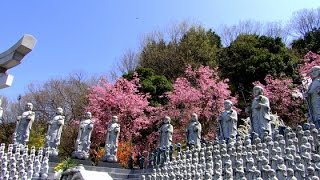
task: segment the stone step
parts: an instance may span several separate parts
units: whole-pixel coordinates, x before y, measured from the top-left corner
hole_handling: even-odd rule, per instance
[[[130,169],[114,168],[107,167],[93,166],[85,166],[83,167],[87,170],[93,171],[108,172],[112,173],[113,172],[117,173],[130,174],[148,173],[150,173],[152,172],[151,169]]]
[[[141,175],[146,175],[151,174],[152,170],[150,169],[130,169],[114,168],[97,166],[93,166],[83,165],[84,168],[89,171],[106,172],[113,178],[116,180],[125,179],[139,180],[141,179]],[[54,168],[58,163],[49,162],[49,174],[51,175],[49,179],[52,179],[55,172],[54,173]]]

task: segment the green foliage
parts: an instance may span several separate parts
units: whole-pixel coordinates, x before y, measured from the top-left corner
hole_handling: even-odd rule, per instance
[[[54,168],[54,171],[57,172],[60,170],[62,170],[62,172],[66,171],[66,170],[79,165],[78,164],[77,162],[70,158],[67,158],[60,163]]]
[[[183,74],[185,69],[188,64],[190,64],[195,67],[199,67],[201,65],[207,65],[211,67],[215,67],[217,63],[217,54],[222,45],[221,46],[221,42],[220,37],[211,30],[206,30],[200,26],[192,26],[178,41],[174,40],[167,42],[163,39],[158,40],[151,40],[144,46],[142,51],[140,55],[140,66],[148,68],[152,68],[156,74],[163,75],[173,82],[177,77]]]
[[[303,57],[307,52],[311,51],[315,53],[319,53],[320,51],[320,29],[316,29],[314,30],[309,32],[303,37],[293,41],[292,44],[292,49],[301,57]]]
[[[265,75],[269,74],[275,77],[279,77],[285,75],[294,79],[298,78],[297,72],[295,68],[298,61],[297,57],[293,55],[281,40],[281,38],[274,38],[265,36],[251,35],[239,35],[235,41],[231,43],[229,47],[223,49],[219,55],[219,65],[223,78],[229,78],[231,86],[231,89],[235,92],[241,83],[244,87],[244,91],[247,96],[251,91],[252,86],[252,82],[257,81],[264,82]]]
[[[12,136],[14,132],[15,128],[15,123],[0,123],[0,142],[3,143],[8,144],[12,143]]]
[[[222,47],[220,37],[211,30],[211,29],[207,31],[203,28],[199,27],[200,28],[193,27],[191,28],[190,28],[188,32],[183,36],[179,45],[179,50],[185,62],[186,62],[195,66],[203,65],[205,66],[214,67],[216,66],[217,56],[218,49]]]
[[[36,149],[39,149],[40,147],[44,147],[45,143],[45,139],[46,129],[47,131],[46,123],[43,121],[35,121],[32,126],[32,131],[31,129],[28,145],[30,147],[35,146]]]
[[[171,83],[165,76],[161,75],[156,75],[153,69],[149,68],[139,67],[134,71],[132,71],[125,75],[123,77],[131,81],[134,75],[134,72],[138,73],[138,75],[140,79],[141,87],[138,89],[142,92],[151,94],[149,101],[152,106],[156,106],[158,105],[167,103],[167,98],[163,96],[165,92],[171,91],[172,89],[172,85]]]
[[[63,159],[71,155],[74,150],[75,142],[77,137],[78,129],[79,128],[77,125],[69,124],[65,126],[64,127],[63,132],[61,136],[60,144],[58,148],[59,148],[59,157]]]

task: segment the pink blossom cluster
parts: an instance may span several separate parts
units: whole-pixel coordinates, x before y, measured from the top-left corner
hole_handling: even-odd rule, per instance
[[[103,143],[106,131],[106,124],[110,123],[111,117],[117,114],[121,128],[121,132],[120,141],[133,141],[137,140],[136,144],[140,150],[157,146],[159,135],[158,130],[161,125],[164,116],[170,116],[174,127],[174,142],[183,142],[185,138],[185,130],[187,125],[190,120],[190,115],[194,112],[198,114],[200,122],[203,124],[203,136],[212,140],[216,129],[217,117],[223,110],[223,104],[224,100],[229,99],[236,103],[237,99],[231,95],[227,81],[219,78],[217,71],[205,66],[201,66],[196,69],[192,69],[191,66],[187,66],[184,76],[177,78],[173,86],[173,91],[165,94],[169,100],[168,104],[157,107],[150,106],[148,101],[149,95],[139,92],[139,78],[136,76],[133,80],[129,81],[120,77],[115,83],[111,83],[103,78],[98,85],[92,87],[90,94],[88,95],[89,103],[87,110],[91,112],[95,118],[95,126],[93,134],[94,141],[98,143]]]

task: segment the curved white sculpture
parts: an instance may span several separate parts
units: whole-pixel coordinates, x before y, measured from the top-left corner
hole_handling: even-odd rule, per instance
[[[13,80],[13,76],[7,73],[6,71],[11,68],[20,64],[25,55],[32,51],[36,43],[36,40],[32,35],[26,34],[14,45],[12,47],[0,54],[0,89],[5,88],[11,86]]]

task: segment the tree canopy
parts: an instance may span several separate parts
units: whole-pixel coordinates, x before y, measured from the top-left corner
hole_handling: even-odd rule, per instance
[[[242,85],[247,95],[251,90],[252,86],[252,82],[257,81],[264,82],[264,78],[269,74],[273,76],[278,77],[285,75],[296,79],[298,76],[295,70],[296,65],[298,61],[297,57],[294,56],[281,40],[281,38],[274,38],[265,36],[251,35],[239,35],[236,40],[231,43],[229,47],[224,48],[219,55],[219,68],[221,71],[222,77],[229,78],[232,90],[236,92],[239,85]]]
[[[315,53],[319,53],[320,51],[320,27],[319,29],[315,29],[309,32],[308,32],[302,37],[293,41],[292,43],[292,47],[295,52],[301,57],[303,57],[307,52],[311,51]]]
[[[152,106],[157,106],[161,104],[163,104],[162,105],[167,103],[167,98],[162,95],[167,92],[172,90],[172,84],[165,76],[161,75],[156,75],[153,69],[149,68],[139,67],[132,71],[131,71],[127,74],[123,75],[123,77],[129,80],[130,80],[134,79],[136,75],[138,76],[140,80],[139,82],[141,86],[137,88],[142,92],[150,94],[149,101]]]
[[[147,68],[151,68],[158,74],[166,76],[169,80],[174,81],[174,79],[183,74],[184,70],[188,64],[198,67],[201,65],[207,65],[214,68],[217,64],[217,53],[221,47],[221,42],[220,37],[211,30],[212,29],[207,30],[200,26],[193,26],[177,41],[176,39],[167,41],[163,38],[159,40],[151,39],[148,41],[141,52],[140,57],[139,65]]]

